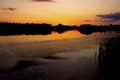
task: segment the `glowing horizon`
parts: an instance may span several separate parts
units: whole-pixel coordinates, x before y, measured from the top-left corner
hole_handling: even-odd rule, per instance
[[[120,10],[118,6],[119,6],[120,2],[120,0],[115,0],[117,1],[111,0],[105,0],[107,1],[101,0],[65,0],[1,0],[0,3],[0,22],[8,22],[25,23],[46,23],[54,25],[60,24],[67,25],[74,25],[89,24],[93,24],[97,25],[104,24],[110,24],[110,23],[114,24],[118,24],[120,23],[120,19],[119,14],[120,16]]]

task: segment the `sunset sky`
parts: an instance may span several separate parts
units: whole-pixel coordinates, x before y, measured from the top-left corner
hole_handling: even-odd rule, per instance
[[[120,0],[0,0],[0,22],[10,22],[27,23],[48,23],[54,25],[56,25],[60,23],[66,25],[73,25],[90,24],[98,25],[105,24],[119,24],[120,22]]]

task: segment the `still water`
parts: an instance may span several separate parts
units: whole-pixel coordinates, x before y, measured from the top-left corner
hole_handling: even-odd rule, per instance
[[[19,35],[5,36],[0,36],[0,44],[5,43],[3,44],[8,43],[6,44],[11,43],[16,43],[29,42],[44,41],[45,41],[60,40],[74,38],[79,38],[83,36],[84,35],[79,33],[81,32],[75,31],[68,31],[60,34],[56,32],[52,32],[51,34],[45,35]]]
[[[108,59],[112,57],[108,54],[112,54],[113,57],[113,55],[114,51],[118,51],[119,54],[119,47],[119,42],[120,32],[111,32],[95,33],[88,35],[81,34],[80,32],[76,31],[69,31],[59,34],[53,31],[51,34],[47,35],[20,35],[4,36],[0,36],[0,79],[5,80],[106,80],[110,78],[112,79],[112,78],[107,76],[113,75],[111,74],[113,73],[106,75],[108,71],[112,70],[114,71],[113,66],[114,64],[116,67],[116,64],[109,63],[111,59]],[[108,70],[107,70],[108,67],[112,65],[113,67]],[[118,57],[116,56],[115,56],[113,58],[113,59]],[[118,55],[117,52],[115,55]],[[112,62],[117,62],[115,61],[111,61]]]

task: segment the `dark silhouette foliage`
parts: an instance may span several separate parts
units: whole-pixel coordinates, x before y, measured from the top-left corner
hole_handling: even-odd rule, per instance
[[[120,62],[120,57],[119,59],[120,55],[120,37],[115,37],[117,38],[113,38],[105,40],[104,44],[103,41],[101,44],[100,42],[99,53],[98,59],[100,60],[98,60],[99,66],[98,80],[119,80],[120,79],[119,74],[120,64],[119,60]]]
[[[66,32],[64,31],[74,30],[78,30],[80,33],[85,34],[90,34],[94,32],[98,32],[113,31],[120,31],[120,25],[111,25],[113,24],[106,26],[94,26],[90,24],[86,24],[78,26],[71,26],[59,24],[55,26],[53,26],[50,24],[42,23],[44,24],[36,24],[32,23],[28,24],[12,23],[1,22],[0,25],[0,35],[20,35],[24,34],[29,35],[38,35],[36,34],[46,35],[51,34],[52,31],[57,32],[60,34]]]

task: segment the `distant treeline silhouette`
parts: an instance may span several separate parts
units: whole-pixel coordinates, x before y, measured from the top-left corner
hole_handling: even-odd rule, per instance
[[[112,25],[112,24],[104,26],[100,25],[102,26],[94,26],[90,24],[83,24],[85,25],[81,25],[80,28],[80,32],[84,34],[89,34],[93,32],[100,32],[113,31],[120,31],[120,25]]]
[[[53,26],[50,24],[42,23],[44,24],[31,24],[33,23],[29,24],[25,24],[13,23],[0,23],[0,35],[19,35],[24,34],[29,35],[29,34],[33,35],[36,34],[40,34],[44,35],[51,34],[52,31],[60,33],[62,33],[69,30],[76,30],[77,27],[76,26],[70,27],[72,26],[65,26],[61,24],[56,25],[58,26]]]
[[[0,22],[0,35],[20,35],[24,34],[28,35],[31,34],[29,35],[39,34],[44,35],[51,34],[52,31],[60,33],[60,34],[66,31],[73,30],[78,30],[80,33],[85,34],[89,34],[93,32],[98,32],[113,31],[120,31],[120,25],[111,25],[113,24],[106,26],[96,26],[89,24],[84,24],[79,26],[73,25],[75,26],[71,26],[59,24],[55,26],[53,26],[50,24],[42,23],[44,24],[40,24],[28,23],[30,24],[26,23],[25,24],[17,23],[12,23]]]

